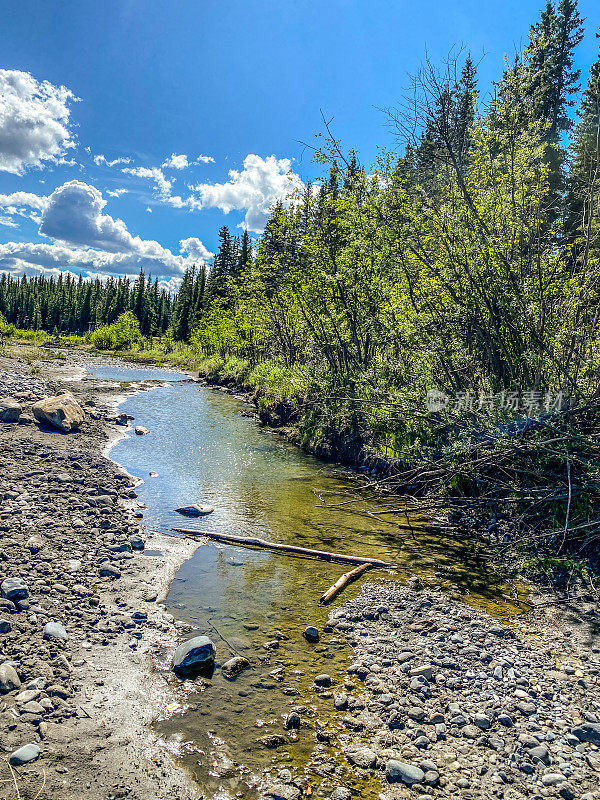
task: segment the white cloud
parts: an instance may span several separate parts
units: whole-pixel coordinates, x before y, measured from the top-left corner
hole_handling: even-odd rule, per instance
[[[201,262],[205,262],[214,256],[214,253],[210,252],[202,242],[202,241],[195,237],[190,237],[179,241],[180,252],[188,255],[193,259]]]
[[[45,163],[59,163],[64,157],[67,149],[75,145],[69,127],[69,102],[77,99],[70,90],[63,86],[58,87],[46,81],[38,81],[30,74],[22,71],[0,69],[0,170],[20,175],[29,167],[41,167]]]
[[[187,168],[192,165],[215,163],[215,159],[211,156],[201,155],[203,154],[197,156],[196,160],[190,161],[186,154],[180,154],[172,153],[161,165],[162,168],[182,170]]]
[[[99,154],[94,156],[93,160],[97,166],[102,166],[113,167],[117,165],[123,164],[127,164],[131,162],[131,158],[125,157],[120,157],[113,160],[108,161],[103,154]]]
[[[170,194],[172,185],[172,181],[168,180],[160,168],[134,167],[136,168],[123,168],[121,172],[137,177],[145,179],[149,179],[153,181],[157,192],[161,198],[167,198]]]
[[[107,203],[96,188],[88,184],[75,180],[66,183],[56,189],[49,197],[39,232],[54,239],[77,245],[83,245],[113,252],[133,251],[136,246],[135,240],[128,231],[123,221],[101,213]]]
[[[8,216],[0,215],[0,225],[13,228],[18,228],[19,224],[10,217]]]
[[[128,190],[124,188],[119,188],[115,190],[107,190],[106,192],[110,197],[117,198],[129,192],[128,191]]]
[[[180,170],[188,167],[189,163],[187,155],[183,154],[177,154],[173,153],[160,165],[164,168],[168,168]]]
[[[30,274],[39,274],[54,270],[66,270],[101,275],[113,274],[134,275],[142,268],[146,272],[165,279],[179,279],[187,268],[201,260],[198,256],[201,243],[197,240],[190,240],[190,247],[197,243],[193,259],[189,248],[181,250],[189,255],[175,254],[155,241],[132,236],[123,221],[103,213],[106,202],[99,191],[91,185],[73,180],[57,188],[46,200],[39,232],[53,239],[53,243],[32,243],[10,242],[0,245],[0,270],[21,273],[25,270],[34,270]],[[33,204],[37,195],[29,198]]]
[[[281,200],[285,202],[291,193],[302,189],[304,185],[298,175],[292,172],[290,159],[278,159],[273,155],[264,159],[257,155],[249,154],[244,160],[242,171],[230,170],[228,182],[212,184],[204,183],[194,186],[193,190],[199,194],[202,207],[217,207],[227,214],[232,210],[246,210],[245,221],[242,227],[257,233],[261,233],[268,217],[268,211],[276,201]]]
[[[48,201],[48,197],[37,195],[33,193],[19,191],[6,195],[0,195],[0,208],[6,209],[11,208],[14,210],[7,213],[16,213],[16,207],[21,206],[25,206],[38,209],[42,211],[47,207]]]

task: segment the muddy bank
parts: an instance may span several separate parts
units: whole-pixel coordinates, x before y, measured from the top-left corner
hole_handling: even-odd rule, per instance
[[[0,797],[71,799],[78,798],[133,798],[176,797],[191,800],[200,796],[185,772],[178,768],[147,727],[171,698],[171,688],[153,672],[151,657],[157,646],[172,647],[185,633],[159,603],[179,565],[195,550],[195,543],[157,535],[148,538],[139,524],[134,481],[103,455],[111,438],[118,435],[118,428],[106,420],[112,415],[116,386],[92,387],[81,381],[81,365],[47,362],[36,365],[36,374],[24,361],[4,359],[0,359],[0,396],[17,397],[24,409],[20,423],[0,423],[1,472],[0,476],[0,579],[18,577],[27,585],[27,598],[1,601],[0,663],[5,664],[0,681],[0,741],[4,758],[0,765]],[[30,411],[32,402],[67,387],[87,410],[81,430],[66,435],[34,424]],[[40,749],[39,757],[22,766],[14,766],[12,776],[6,758],[26,744]],[[144,555],[145,548],[162,551],[160,559]]]

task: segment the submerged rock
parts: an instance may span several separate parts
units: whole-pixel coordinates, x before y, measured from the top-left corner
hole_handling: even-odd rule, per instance
[[[317,628],[313,626],[309,626],[304,630],[303,635],[308,642],[315,643],[319,641],[319,632]]]
[[[250,667],[250,663],[248,659],[242,656],[236,656],[224,663],[221,668],[223,676],[229,680],[231,680],[238,676],[241,672]]]
[[[173,669],[175,672],[200,671],[206,669],[210,669],[214,666],[215,650],[214,644],[206,635],[201,635],[188,640],[179,645],[176,649],[173,655]]]
[[[207,515],[213,512],[214,508],[207,505],[193,504],[188,506],[176,508],[175,512],[185,516],[195,517]]]
[[[39,401],[33,405],[32,409],[34,417],[40,422],[46,423],[64,432],[69,432],[78,429],[84,420],[84,411],[74,397],[70,392],[66,392],[60,395],[44,399]]]

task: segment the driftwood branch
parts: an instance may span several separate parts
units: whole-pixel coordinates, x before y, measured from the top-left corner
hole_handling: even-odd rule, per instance
[[[373,564],[367,563],[368,564],[363,564],[344,574],[322,595],[318,604],[325,605],[329,603],[348,585],[365,572],[373,567]]]
[[[271,542],[259,538],[235,536],[230,534],[224,534],[184,528],[171,528],[176,532],[195,539],[203,537],[228,544],[259,549],[264,549],[287,554],[315,558],[322,560],[361,565],[369,565],[384,568],[395,569],[396,565],[377,559],[322,551],[290,545]]]

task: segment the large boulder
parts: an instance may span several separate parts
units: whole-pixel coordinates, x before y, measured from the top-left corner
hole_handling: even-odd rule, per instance
[[[212,641],[206,635],[202,635],[189,639],[178,646],[173,655],[173,669],[175,672],[184,673],[188,672],[210,670],[214,667],[215,651],[215,647]]]
[[[32,409],[36,420],[50,425],[64,432],[68,432],[78,429],[84,420],[84,411],[69,391],[62,394],[41,400],[34,404]]]
[[[21,405],[15,400],[11,398],[2,398],[0,401],[0,421],[9,423],[18,421],[22,411]]]

